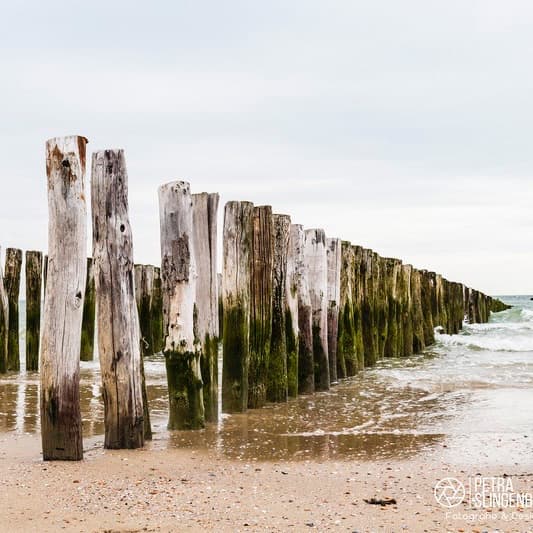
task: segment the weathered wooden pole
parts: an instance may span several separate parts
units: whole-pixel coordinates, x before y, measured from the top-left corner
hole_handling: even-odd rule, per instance
[[[135,286],[135,295],[138,312],[141,338],[140,337],[141,355],[143,357],[153,355],[152,320],[151,307],[152,309],[152,299],[154,276],[154,267],[150,265],[144,265],[138,264],[134,266]]]
[[[272,329],[272,313],[273,253],[273,218],[271,206],[255,206],[253,213],[253,234],[251,260],[250,311],[249,369],[248,376],[248,408],[258,408],[265,405],[267,398],[267,376],[271,343]]]
[[[218,321],[217,261],[217,217],[219,198],[217,193],[201,193],[192,195],[193,207],[193,227],[195,260],[197,268],[196,293],[195,332],[197,336],[197,341],[201,346],[201,370],[203,385],[203,397],[206,422],[216,422],[218,418],[218,338],[219,334]]]
[[[338,378],[344,378],[355,373],[358,367],[355,324],[354,319],[354,306],[353,297],[355,278],[355,254],[354,247],[348,241],[343,241],[341,247],[340,290],[337,350],[337,374]],[[350,366],[350,374],[348,374],[347,366]]]
[[[7,293],[4,286],[4,278],[2,265],[0,263],[0,373],[4,373],[7,371],[8,353],[8,342],[9,320],[9,305]]]
[[[249,338],[250,332],[250,293],[253,238],[253,215],[254,207],[251,202],[237,202],[233,201],[226,204],[224,213],[223,246],[222,300],[223,310],[223,359],[222,410],[227,413],[242,412],[246,411],[248,403]]]
[[[43,253],[38,251],[27,251],[25,255],[26,300],[26,371],[33,371],[38,370],[39,362],[40,328],[41,316],[42,268]]]
[[[399,291],[400,273],[402,264],[400,260],[393,258],[387,258],[385,262],[385,267],[387,282],[388,301],[387,324],[387,337],[385,342],[384,353],[384,357],[397,357],[401,355],[402,347],[401,335],[402,329]]]
[[[176,181],[160,186],[159,191],[161,240],[161,270],[163,293],[163,308],[165,343],[164,351],[166,364],[169,400],[169,429],[199,429],[205,427],[205,415],[203,399],[203,386],[200,363],[202,357],[201,347],[196,341],[194,329],[195,318],[196,282],[197,274],[194,247],[193,224],[193,207],[189,183],[181,181]]]
[[[328,390],[330,385],[328,354],[327,321],[327,264],[326,237],[323,229],[310,229],[305,231],[305,241],[304,256],[309,268],[309,290],[311,302],[313,322],[313,345],[315,380],[315,390],[320,391]]]
[[[83,313],[80,360],[85,361],[92,361],[94,358],[95,332],[96,319],[95,318],[96,305],[95,284],[95,280],[93,262],[93,258],[87,258],[87,267],[86,286]]]
[[[153,346],[153,354],[161,353],[163,349],[163,301],[162,288],[161,271],[159,267],[155,267],[154,270],[153,287],[150,312],[151,318],[151,330]]]
[[[400,284],[401,290],[400,294],[401,298],[402,328],[403,346],[403,350],[400,355],[409,356],[413,354],[413,332],[412,309],[411,286],[411,279],[412,265],[402,265],[402,269],[400,272],[401,283]]]
[[[373,270],[374,252],[369,249],[363,249],[362,267],[361,271],[362,275],[363,287],[362,292],[363,296],[362,309],[362,325],[364,348],[364,362],[365,366],[373,366],[377,360],[377,334],[375,310],[375,283],[378,281],[374,279]]]
[[[22,262],[22,251],[19,249],[7,248],[6,255],[4,279],[4,283],[8,298],[9,306],[9,321],[8,344],[8,370],[13,371],[20,371],[19,326],[19,304],[20,282]]]
[[[267,400],[271,402],[287,402],[288,394],[287,367],[286,321],[287,261],[291,221],[289,215],[274,214],[272,223],[273,235],[273,247],[272,318],[272,333],[270,351],[268,359],[267,388]]]
[[[287,256],[286,311],[285,319],[286,323],[287,374],[288,392],[288,397],[297,397],[298,393],[298,370],[299,337],[298,314],[298,281],[297,266],[298,256],[297,252],[298,238],[294,231],[294,226],[292,223],[289,229],[289,239]]]
[[[360,246],[354,246],[354,283],[352,293],[353,308],[355,335],[356,360],[346,360],[347,370],[347,376],[353,376],[359,370],[364,369],[365,363],[365,354],[363,328],[363,312],[364,290],[364,267],[363,263],[364,249]]]
[[[298,394],[309,394],[314,392],[314,370],[313,347],[312,318],[312,310],[309,289],[309,268],[304,256],[305,242],[305,233],[302,225],[292,223],[291,228],[290,244],[291,248],[290,254],[294,257],[296,285],[298,305]]]
[[[149,405],[144,367],[144,357],[152,354],[152,293],[152,279],[155,279],[155,268],[150,266],[140,265],[134,265],[135,297],[139,326],[139,337],[141,360],[141,382],[143,406],[143,415],[144,437],[145,441],[152,439],[152,432]],[[163,335],[161,328],[161,339]],[[162,303],[161,305],[161,315],[162,313]],[[161,289],[161,283],[159,285]]]
[[[422,302],[422,276],[419,270],[413,268],[411,275],[411,295],[412,307],[411,312],[413,332],[413,353],[420,353],[426,346],[425,340],[423,307]]]
[[[96,299],[98,323],[98,345],[102,382],[104,406],[105,437],[104,446],[111,449],[130,449],[142,447],[144,443],[143,404],[141,381],[141,363],[138,314],[135,299],[133,252],[133,242],[128,210],[128,178],[125,159],[123,150],[104,150],[93,153],[91,188],[93,231],[93,262],[95,273]]]
[[[376,290],[377,301],[376,304],[377,330],[377,345],[378,359],[384,358],[386,340],[388,335],[388,309],[389,287],[389,280],[387,274],[386,259],[376,254],[377,272],[378,280]]]
[[[328,238],[326,242],[327,248],[327,304],[328,308],[327,312],[328,348],[328,356],[330,379],[330,383],[336,383],[338,379],[337,374],[337,363],[338,341],[339,319],[341,280],[342,246],[341,240],[337,238]]]
[[[41,389],[40,412],[43,460],[81,460],[83,455],[81,418],[79,399],[79,366],[83,305],[86,277],[86,203],[85,196],[86,138],[77,136],[50,139],[46,144],[46,169],[48,180],[49,225],[48,232],[48,270],[41,339]]]
[[[431,278],[430,273],[426,270],[421,270],[421,290],[422,308],[423,320],[424,340],[426,347],[434,343],[434,329],[432,311],[432,305],[431,301],[432,297]]]

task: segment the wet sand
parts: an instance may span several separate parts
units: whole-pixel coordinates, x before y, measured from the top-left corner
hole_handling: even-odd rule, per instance
[[[450,476],[465,480],[470,476],[512,475],[514,491],[532,491],[533,473],[512,462],[502,448],[500,464],[482,468],[444,462],[445,453],[436,452],[428,457],[399,460],[356,461],[352,460],[250,461],[229,458],[213,450],[182,449],[171,446],[165,447],[160,440],[138,451],[102,451],[101,437],[85,441],[85,461],[77,463],[43,463],[40,458],[40,442],[36,435],[18,436],[12,434],[1,437],[0,474],[2,486],[0,493],[1,531],[203,531],[421,531],[533,531],[532,509],[516,511],[513,519],[501,518],[496,508],[491,516],[479,519],[480,511],[470,511],[465,503],[447,512],[435,501],[433,489],[438,480]],[[370,505],[363,500],[373,498],[395,498],[397,505]],[[452,513],[476,513],[474,521],[453,518]]]

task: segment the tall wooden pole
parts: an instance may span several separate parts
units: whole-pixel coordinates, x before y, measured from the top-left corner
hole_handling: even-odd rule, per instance
[[[7,371],[8,355],[8,342],[9,320],[9,305],[7,293],[4,286],[3,266],[0,263],[0,373],[4,373]]]
[[[162,290],[161,271],[159,267],[154,267],[154,273],[153,288],[150,313],[151,315],[151,327],[153,347],[153,352],[157,354],[163,351],[163,303]]]
[[[354,316],[354,304],[353,297],[355,278],[355,256],[354,247],[348,241],[343,241],[341,247],[340,291],[337,349],[337,374],[338,378],[344,378],[355,373],[358,367],[357,357],[356,334]],[[348,366],[351,370],[348,374]]]
[[[86,278],[86,204],[85,195],[86,139],[78,136],[50,139],[46,144],[46,169],[48,180],[49,226],[48,235],[48,270],[42,329],[41,350],[41,431],[44,460],[81,460],[83,455],[81,417],[79,399],[79,365],[83,306]]]
[[[290,242],[291,249],[290,254],[294,256],[297,298],[298,302],[298,394],[309,394],[314,392],[314,370],[312,320],[312,311],[310,294],[309,289],[309,268],[305,258],[305,233],[302,225],[298,224],[292,224]]]
[[[297,235],[294,230],[295,225],[291,224],[289,231],[289,238],[287,258],[286,309],[286,333],[287,367],[288,397],[296,397],[298,394],[298,364],[299,342],[298,309],[298,278],[297,269],[298,255],[296,251],[298,246]]]
[[[339,327],[340,292],[341,278],[342,248],[341,240],[336,238],[328,238],[326,242],[327,246],[327,267],[328,271],[327,286],[327,294],[328,316],[327,320],[328,336],[328,355],[330,378],[330,383],[336,383],[338,379],[337,374],[338,331]]]
[[[142,265],[138,264],[134,266],[135,286],[135,295],[139,319],[141,340],[140,338],[141,354],[142,357],[153,355],[152,317],[151,312],[154,275],[154,267],[150,265]]]
[[[288,215],[274,214],[272,219],[273,239],[273,265],[272,288],[272,333],[270,351],[268,362],[267,385],[267,400],[273,402],[287,402],[288,394],[287,367],[286,319],[287,261],[291,220]]]
[[[195,260],[197,265],[195,328],[197,339],[201,346],[201,369],[203,385],[203,397],[206,422],[216,422],[218,418],[218,302],[217,279],[217,217],[219,198],[217,193],[201,193],[192,195],[193,207],[193,227]]]
[[[258,408],[264,406],[267,399],[267,379],[272,333],[272,310],[273,256],[273,218],[271,206],[256,206],[253,213],[253,233],[251,271],[250,306],[250,345],[248,383],[248,408]]]
[[[222,408],[223,412],[229,413],[246,411],[248,403],[249,336],[250,324],[250,293],[253,232],[253,204],[249,202],[228,202],[225,207],[223,235],[223,268],[222,279],[223,331],[223,363]]]
[[[93,230],[93,256],[96,285],[96,299],[98,323],[98,343],[104,402],[105,439],[104,446],[111,449],[138,448],[144,446],[143,404],[141,384],[141,362],[138,315],[135,300],[133,253],[133,240],[129,219],[128,196],[128,178],[125,159],[123,150],[103,150],[93,154],[91,186]]]
[[[84,303],[82,325],[81,351],[80,356],[80,360],[85,361],[92,361],[94,358],[95,332],[96,320],[95,315],[96,307],[95,280],[93,262],[93,258],[87,258],[87,271],[85,297]]]
[[[22,261],[22,251],[19,249],[7,248],[6,255],[4,283],[8,298],[9,306],[9,322],[8,345],[8,370],[15,371],[20,371],[20,365],[19,328],[19,304],[20,284]]]
[[[163,310],[165,343],[164,350],[167,374],[169,401],[169,429],[199,429],[205,427],[205,415],[203,397],[203,386],[200,363],[202,357],[200,344],[196,342],[194,327],[195,320],[196,282],[197,273],[194,248],[193,223],[193,207],[189,183],[181,181],[176,181],[160,186],[159,193],[161,240],[161,269],[163,296]]]
[[[305,231],[305,242],[304,255],[309,268],[309,289],[311,302],[313,322],[313,346],[315,377],[315,390],[320,391],[328,390],[330,385],[328,354],[327,321],[327,264],[326,237],[323,229],[310,229]]]
[[[39,362],[40,327],[41,319],[42,268],[43,264],[43,256],[42,252],[36,251],[27,251],[25,255],[26,298],[26,371],[33,371],[38,370]]]

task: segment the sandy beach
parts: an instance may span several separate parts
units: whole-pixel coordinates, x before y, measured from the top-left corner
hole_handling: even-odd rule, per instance
[[[465,480],[471,476],[511,476],[514,491],[532,491],[533,472],[518,465],[505,464],[506,456],[502,452],[502,462],[490,468],[464,467],[442,462],[437,453],[428,458],[399,461],[298,461],[276,462],[231,460],[211,451],[188,449],[164,448],[164,442],[158,441],[139,451],[102,451],[100,438],[94,438],[85,443],[85,461],[77,463],[41,462],[38,436],[8,436],[2,438],[0,460],[1,493],[0,502],[3,511],[0,521],[0,530],[13,532],[46,531],[305,531],[407,531],[411,532],[486,531],[524,532],[533,530],[532,509],[507,509],[505,515],[497,509],[471,510],[466,503],[452,509],[442,508],[433,496],[436,481],[449,476]],[[366,503],[369,498],[385,499],[394,497],[396,504],[383,506]]]

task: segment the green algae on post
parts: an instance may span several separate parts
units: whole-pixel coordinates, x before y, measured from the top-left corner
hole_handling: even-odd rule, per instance
[[[338,331],[339,325],[339,309],[340,303],[342,247],[341,240],[337,238],[327,238],[326,244],[327,252],[327,324],[328,346],[328,358],[330,378],[330,383],[336,383],[338,379],[337,374]]]
[[[7,248],[6,255],[4,277],[4,285],[7,293],[9,306],[8,354],[7,369],[11,371],[20,371],[20,365],[19,328],[19,301],[20,283],[22,260],[22,249]]]
[[[299,347],[298,306],[298,282],[297,278],[298,240],[298,235],[295,229],[295,225],[291,224],[289,231],[289,243],[287,257],[287,263],[286,304],[286,311],[285,320],[287,359],[287,373],[288,397],[297,397],[298,393],[298,353]]]
[[[250,292],[253,237],[253,213],[254,207],[251,202],[232,202],[225,204],[223,235],[223,270],[222,275],[223,343],[222,411],[226,413],[245,412],[248,405],[250,310]]]
[[[95,298],[95,283],[93,263],[92,258],[87,258],[87,267],[86,286],[83,313],[82,326],[81,341],[80,360],[85,361],[92,361],[94,357],[95,329],[95,311],[96,307]]]
[[[267,400],[267,381],[272,332],[272,312],[273,252],[273,219],[271,206],[255,206],[253,213],[253,231],[251,268],[250,301],[250,336],[248,386],[248,408],[258,408],[264,406]]]
[[[26,371],[33,371],[38,370],[39,362],[39,354],[41,311],[42,274],[43,258],[42,252],[36,251],[27,251],[25,255],[26,298]]]
[[[166,365],[169,401],[169,414],[168,429],[202,429],[205,425],[203,390],[200,363],[202,357],[201,346],[194,332],[196,300],[196,262],[194,250],[193,221],[193,210],[189,182],[176,181],[160,186],[159,191],[161,244],[161,272],[163,295],[163,308],[165,343],[164,352]]]
[[[287,366],[286,321],[287,261],[291,218],[287,215],[274,214],[272,218],[273,246],[272,319],[272,333],[270,349],[268,360],[267,383],[267,400],[271,402],[287,402],[288,394]]]

